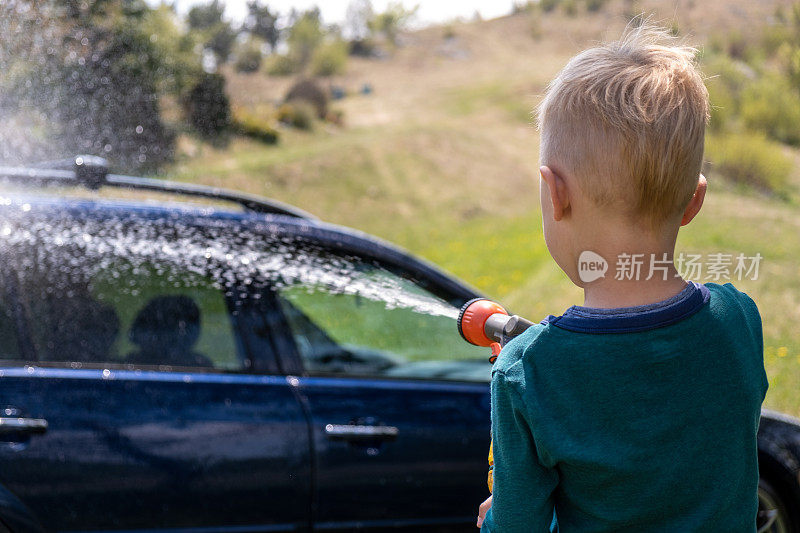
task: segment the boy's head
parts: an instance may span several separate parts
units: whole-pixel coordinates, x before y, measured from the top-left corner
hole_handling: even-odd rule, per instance
[[[708,93],[694,61],[695,49],[677,45],[667,33],[644,24],[627,29],[621,40],[586,50],[572,58],[551,83],[538,110],[538,120],[541,136],[540,158],[543,169],[543,210],[553,209],[544,198],[558,193],[547,179],[550,170],[571,193],[571,208],[587,207],[593,218],[614,219],[623,224],[656,234],[669,234],[686,221],[685,212],[699,186],[703,154],[705,125],[708,119]],[[545,232],[547,237],[548,219],[545,215]]]

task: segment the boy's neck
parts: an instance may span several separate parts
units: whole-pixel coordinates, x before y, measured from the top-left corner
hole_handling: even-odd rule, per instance
[[[687,281],[680,276],[674,266],[670,264],[667,268],[666,277],[660,272],[649,280],[645,279],[648,275],[643,267],[640,279],[616,279],[616,272],[611,267],[605,277],[590,283],[584,287],[584,306],[598,308],[610,308],[629,307],[660,302],[678,294],[687,286]]]

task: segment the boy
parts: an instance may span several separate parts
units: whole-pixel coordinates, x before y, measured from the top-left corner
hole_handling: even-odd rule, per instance
[[[702,207],[707,182],[700,173],[709,100],[691,48],[660,44],[668,35],[644,25],[627,30],[622,40],[584,51],[572,59],[552,82],[539,109],[541,172],[540,191],[545,241],[555,262],[585,294],[585,303],[535,325],[505,347],[494,365],[492,382],[493,496],[481,506],[482,531],[500,532],[587,531],[755,531],[758,475],[756,439],[761,404],[768,386],[763,365],[761,319],[753,300],[730,285],[701,284],[683,281],[672,262],[679,227],[689,223]]]

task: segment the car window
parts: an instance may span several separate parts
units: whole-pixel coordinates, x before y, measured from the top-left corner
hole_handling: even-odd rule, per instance
[[[219,261],[208,260],[204,246],[211,241],[205,233],[170,218],[155,220],[137,218],[79,219],[59,212],[51,218],[9,217],[1,221],[7,238],[3,243],[4,256],[15,276],[15,286],[33,349],[31,357],[40,363],[77,366],[122,365],[160,369],[187,367],[237,371],[249,367],[229,304],[233,299],[233,282],[222,280],[229,274],[224,255]]]
[[[222,291],[206,276],[163,265],[135,264],[118,259],[86,280],[63,275],[58,271],[31,270],[22,275],[21,284],[30,321],[34,346],[40,362],[127,364],[137,366],[202,367],[232,370],[243,368],[244,359],[237,344],[235,329]]]
[[[415,281],[376,265],[358,263],[349,267],[347,284],[315,281],[313,276],[278,288],[278,299],[288,322],[306,371],[310,374],[343,375],[469,381],[487,381],[491,378],[487,349],[475,347],[465,342],[458,333],[455,320],[458,308],[430,292]]]

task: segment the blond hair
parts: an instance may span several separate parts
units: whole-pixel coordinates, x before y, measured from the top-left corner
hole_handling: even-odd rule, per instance
[[[675,40],[664,31],[640,21],[640,26],[628,25],[621,40],[586,50],[572,58],[551,83],[538,109],[538,122],[541,133],[541,159],[543,164],[572,173],[582,191],[598,205],[625,206],[625,213],[633,218],[646,220],[657,228],[668,218],[685,209],[697,185],[702,163],[705,125],[708,119],[708,93],[694,60],[696,49],[676,45]]]

